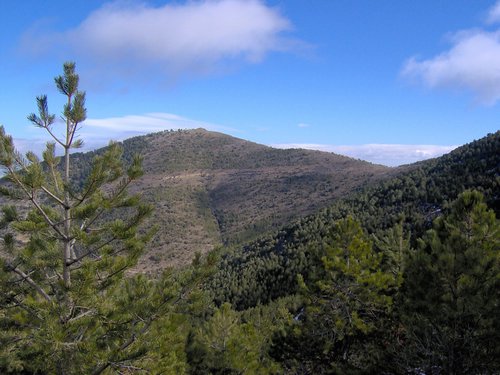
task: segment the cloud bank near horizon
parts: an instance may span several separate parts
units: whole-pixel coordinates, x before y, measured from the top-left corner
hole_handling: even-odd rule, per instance
[[[396,144],[375,144],[353,145],[338,145],[316,144],[304,144],[299,143],[295,144],[275,144],[270,146],[284,149],[291,148],[299,148],[331,152],[374,163],[393,167],[416,162],[441,156],[451,151],[457,147],[456,145],[449,146],[435,145],[418,145]]]
[[[153,69],[171,78],[191,74],[205,74],[213,72],[230,62],[259,63],[269,53],[277,51],[289,51],[302,43],[289,37],[284,34],[292,30],[291,22],[281,14],[278,8],[270,7],[260,0],[204,0],[170,4],[154,7],[141,2],[117,1],[105,4],[93,12],[76,27],[64,31],[50,32],[36,27],[25,34],[22,40],[22,50],[43,54],[58,52],[76,56],[80,60],[90,59],[98,66],[106,67],[108,73],[130,76]]]
[[[166,130],[193,129],[199,128],[231,134],[242,133],[237,129],[222,125],[192,119],[169,113],[148,113],[148,114],[96,119],[87,119],[78,136],[84,140],[84,147],[78,151],[90,151],[107,145],[110,140],[121,141],[133,137]],[[349,146],[337,145],[300,143],[272,144],[271,147],[282,148],[300,148],[332,152],[375,163],[390,166],[402,165],[440,156],[451,151],[458,146],[424,145],[378,144],[354,145]],[[30,150],[40,155],[47,141],[51,140],[48,136],[44,138],[26,139],[14,139],[16,146],[23,153]]]
[[[500,100],[500,58],[500,29],[497,25],[494,30],[487,30],[485,27],[458,31],[450,34],[448,38],[451,45],[449,49],[431,58],[423,59],[412,57],[406,61],[401,71],[403,77],[421,84],[431,89],[450,89],[456,91],[467,91],[472,93],[477,103],[485,105],[493,105]],[[500,23],[500,0],[488,11],[485,23],[489,25],[493,25]]]
[[[129,138],[142,135],[169,130],[191,129],[202,128],[213,131],[238,133],[238,130],[227,126],[192,119],[169,113],[149,113],[141,115],[129,115],[121,117],[117,117],[97,119],[88,119],[84,122],[77,138],[83,139],[84,143],[82,148],[78,150],[84,152],[94,150],[98,148],[106,146],[111,140],[116,141],[122,141]],[[31,139],[24,139],[20,138],[14,139],[17,148],[23,153],[29,150],[41,154],[47,142],[52,140],[47,133],[43,137]],[[56,130],[56,135],[59,135]]]

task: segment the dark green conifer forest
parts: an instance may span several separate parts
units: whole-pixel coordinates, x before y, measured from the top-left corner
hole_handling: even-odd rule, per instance
[[[86,116],[85,93],[79,89],[74,63],[65,63],[62,76],[55,78],[56,86],[66,101],[63,111],[66,138],[54,137],[55,117],[49,111],[47,96],[37,97],[38,114],[29,115],[30,122],[53,137],[40,159],[33,152],[21,156],[2,127],[0,133],[0,162],[5,174],[0,192],[11,202],[1,207],[0,298],[0,374],[496,374],[500,373],[500,200],[500,131],[489,135],[440,158],[408,166],[393,177],[367,185],[317,212],[249,243],[218,248],[204,255],[197,254],[189,267],[165,270],[161,275],[149,276],[132,271],[154,232],[169,229],[156,227],[147,219],[154,208],[144,203],[140,195],[128,195],[127,190],[142,173],[141,159],[114,143],[85,167],[72,163],[70,150],[81,145],[77,134]],[[56,146],[64,151],[62,156],[56,156]]]

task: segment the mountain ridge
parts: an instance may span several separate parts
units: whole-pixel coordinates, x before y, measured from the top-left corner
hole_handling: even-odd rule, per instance
[[[375,244],[376,250],[383,254],[383,248],[389,245],[399,250],[406,242],[408,247],[416,248],[418,239],[431,227],[434,219],[448,210],[450,203],[466,190],[476,190],[483,194],[486,204],[500,216],[500,130],[456,149],[441,157],[411,165],[393,177],[368,186],[364,189],[337,200],[332,204],[313,214],[301,218],[283,227],[278,231],[223,253],[217,272],[207,285],[218,303],[229,302],[238,309],[250,308],[296,292],[298,287],[297,278],[298,273],[307,279],[312,260],[319,249],[326,248],[325,239],[330,236],[338,220],[350,217],[359,222]]]
[[[175,266],[189,263],[197,250],[203,254],[220,245],[238,244],[279,228],[292,220],[314,212],[349,192],[392,174],[395,169],[331,153],[299,149],[278,149],[237,138],[221,133],[198,129],[159,132],[122,141],[125,160],[131,160],[133,153],[141,153],[143,157],[144,176],[131,187],[131,192],[142,193],[147,201],[155,206],[155,213],[152,221],[161,228],[136,268],[141,271],[158,271],[167,266]],[[87,172],[90,159],[102,150],[74,155],[76,169],[74,178],[81,181]]]
[[[219,246],[239,246],[277,231],[293,222],[323,210],[330,211],[334,203],[337,211],[343,208],[336,203],[357,205],[356,211],[365,213],[364,225],[369,229],[374,226],[369,217],[378,217],[376,211],[395,202],[404,207],[404,196],[417,191],[429,201],[429,208],[434,204],[431,196],[436,189],[434,185],[442,179],[440,173],[449,173],[449,163],[457,163],[455,180],[461,183],[460,176],[470,172],[467,166],[460,170],[462,153],[471,153],[473,143],[461,147],[442,157],[394,168],[374,164],[327,152],[299,149],[277,149],[216,132],[199,129],[160,132],[131,138],[122,142],[124,161],[131,161],[135,153],[143,154],[144,175],[130,187],[131,192],[142,194],[145,200],[156,208],[150,223],[159,229],[134,271],[156,273],[170,266],[180,266],[190,263],[196,252],[205,253]],[[75,185],[81,185],[90,167],[92,158],[106,150],[102,148],[91,152],[72,154],[73,172],[72,178]],[[371,189],[378,192],[362,201],[355,197],[357,193]],[[451,200],[464,186],[446,186]],[[482,164],[491,162],[477,159],[472,167],[474,173],[482,169]],[[493,140],[490,148],[498,147],[498,133],[484,138]],[[388,210],[387,223],[394,221],[399,212]],[[420,176],[430,172],[432,181],[421,181]],[[480,180],[484,177],[474,175],[473,179]],[[407,208],[408,213],[415,208]]]
[[[405,188],[408,193],[419,190],[430,197],[435,189],[433,180],[428,184],[419,180],[424,170],[439,182],[441,169],[449,169],[449,163],[458,163],[451,169],[456,170],[457,178],[470,172],[459,168],[464,153],[470,153],[474,145],[492,139],[497,142],[498,132],[460,147],[444,156],[395,168],[387,167],[328,152],[299,149],[277,149],[205,129],[194,129],[159,132],[132,138],[123,142],[125,160],[130,160],[135,152],[143,153],[145,175],[131,188],[132,192],[142,193],[146,201],[156,206],[153,221],[160,229],[137,266],[137,272],[157,272],[168,266],[188,265],[196,252],[205,253],[221,245],[240,245],[276,231],[294,221],[328,208],[340,199],[349,199],[353,194],[381,183],[387,185],[375,198],[380,202],[374,205],[366,201],[364,211],[375,216],[374,207],[403,199],[403,195],[395,197],[391,189],[398,191],[400,185],[411,184]],[[446,186],[450,191],[463,190],[461,186]],[[473,168],[480,170],[482,164],[479,160]],[[365,223],[369,229],[371,224],[368,217]],[[87,159],[95,153],[87,153]],[[79,156],[75,155],[77,166]]]

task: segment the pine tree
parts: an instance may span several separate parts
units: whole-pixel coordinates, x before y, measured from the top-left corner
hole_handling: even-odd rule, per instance
[[[400,351],[399,362],[403,372],[417,368],[427,373],[466,374],[476,374],[497,373],[500,369],[500,353],[498,344],[500,340],[500,327],[499,323],[500,309],[500,224],[493,211],[488,209],[483,201],[483,197],[478,191],[466,191],[453,204],[448,214],[435,220],[433,229],[428,231],[421,240],[418,248],[411,257],[405,274],[404,289],[404,301],[402,319],[405,327],[406,339]]]
[[[381,270],[382,254],[374,251],[370,240],[358,223],[350,217],[337,222],[333,231],[325,240],[324,248],[314,250],[321,255],[321,263],[315,276],[306,283],[300,275],[299,279],[306,304],[296,317],[296,321],[287,332],[276,338],[272,354],[294,373],[351,373],[376,371],[372,368],[378,363],[378,356],[383,349],[379,341],[382,337],[381,331],[384,326],[384,321],[392,307],[392,294],[398,279],[392,272]]]
[[[65,63],[63,75],[55,78],[56,87],[66,100],[62,114],[64,137],[58,136],[56,116],[49,112],[46,95],[37,97],[38,113],[29,115],[28,119],[37,127],[49,133],[53,140],[47,144],[41,160],[32,152],[22,155],[15,149],[12,138],[0,126],[0,165],[4,170],[6,183],[1,184],[1,192],[16,203],[2,206],[3,250],[8,255],[0,260],[0,372],[67,374],[93,373],[98,374],[109,369],[129,366],[132,360],[144,354],[137,339],[146,332],[161,309],[172,296],[172,292],[155,285],[144,277],[124,278],[124,272],[136,263],[151,233],[139,228],[152,211],[151,207],[141,202],[140,197],[127,195],[127,187],[142,174],[141,158],[136,156],[127,168],[121,162],[122,149],[118,143],[111,143],[105,152],[95,157],[91,170],[82,188],[75,187],[71,180],[71,150],[82,146],[83,142],[78,137],[78,132],[86,118],[85,92],[79,90],[79,80],[74,63]],[[23,200],[29,202],[29,210],[20,210]],[[62,147],[63,157],[56,156],[56,147]]]
[[[229,303],[225,303],[215,310],[213,315],[191,332],[186,347],[191,374],[237,374],[260,375],[281,373],[279,366],[271,360],[267,352],[272,333],[285,323],[288,318],[288,311],[282,307],[278,302],[265,307],[250,309],[245,312],[245,319],[242,318],[242,313],[234,311]]]

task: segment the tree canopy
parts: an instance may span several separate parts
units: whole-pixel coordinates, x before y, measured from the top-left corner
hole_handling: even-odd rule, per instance
[[[144,290],[150,284],[141,278],[123,279],[125,271],[135,264],[150,235],[150,231],[140,230],[140,226],[151,212],[152,208],[142,203],[140,197],[127,195],[127,187],[142,174],[141,159],[137,155],[127,167],[121,161],[122,149],[113,142],[104,154],[96,157],[82,187],[76,187],[71,182],[71,150],[83,145],[77,134],[86,117],[85,92],[79,90],[79,80],[74,63],[64,63],[63,75],[55,78],[56,87],[66,99],[62,114],[63,138],[58,136],[56,116],[49,112],[46,95],[37,97],[38,113],[29,115],[28,119],[37,127],[49,133],[53,140],[47,144],[41,160],[32,152],[22,155],[15,149],[12,138],[0,127],[0,165],[4,170],[7,183],[2,185],[2,194],[15,201],[26,200],[30,206],[20,213],[16,204],[2,206],[4,232],[3,241],[7,256],[1,259],[0,350],[0,368],[9,371],[25,371],[66,374],[77,373],[100,373],[111,365],[116,366],[137,354],[134,345],[137,336],[147,329],[161,301],[162,292],[153,298],[138,300],[146,295]],[[63,157],[56,156],[56,147],[62,148]]]

